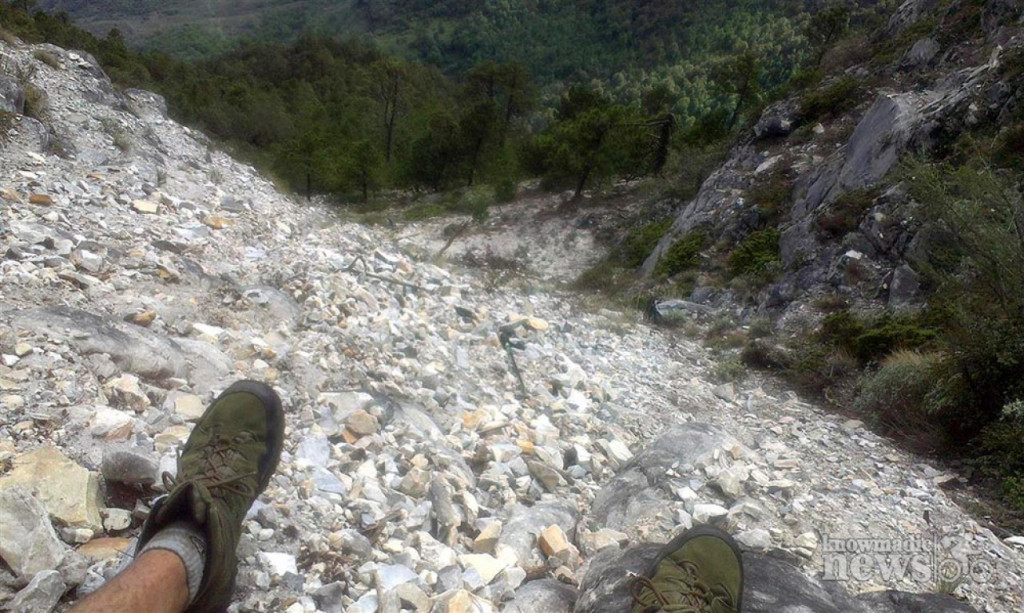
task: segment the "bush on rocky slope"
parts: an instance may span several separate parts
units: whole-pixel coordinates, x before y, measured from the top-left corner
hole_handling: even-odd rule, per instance
[[[670,277],[694,267],[698,264],[701,252],[707,241],[707,237],[703,232],[693,231],[680,238],[671,246],[658,263],[657,274],[666,277]]]
[[[865,93],[859,80],[855,77],[845,76],[822,88],[808,93],[802,101],[799,114],[802,123],[812,123],[828,116],[837,116],[854,107],[863,100]]]
[[[753,233],[743,240],[729,256],[728,261],[729,270],[733,276],[744,275],[761,275],[769,272],[779,263],[779,245],[780,233],[775,227]]]
[[[668,230],[672,221],[667,219],[657,222],[650,223],[634,229],[627,236],[621,247],[617,251],[616,255],[620,258],[625,266],[629,268],[635,268],[641,265],[655,248],[658,242]]]
[[[943,358],[939,354],[900,350],[886,357],[878,370],[863,377],[859,385],[853,408],[858,413],[876,422],[888,431],[905,433],[916,432],[920,443],[927,441],[934,444],[939,435],[940,429],[935,423],[927,402],[927,395],[930,390],[933,371]]]

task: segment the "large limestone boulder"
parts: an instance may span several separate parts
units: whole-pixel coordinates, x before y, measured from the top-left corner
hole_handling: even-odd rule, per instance
[[[523,587],[516,591],[515,598],[502,608],[502,613],[571,613],[578,594],[574,588],[553,579],[544,579],[527,583]]]
[[[108,354],[121,369],[146,378],[160,379],[170,377],[184,377],[188,370],[186,361],[178,345],[143,328],[105,319],[94,314],[69,307],[58,306],[19,312],[13,319],[12,326],[17,332],[33,332],[46,335],[54,340],[67,342],[82,355],[97,354]]]
[[[665,491],[673,467],[695,464],[718,449],[729,448],[739,445],[738,441],[725,431],[713,425],[700,423],[690,423],[672,427],[634,457],[619,474],[601,489],[597,495],[588,516],[590,525],[631,533],[650,527],[659,522],[669,504]],[[669,530],[675,526],[664,526]]]

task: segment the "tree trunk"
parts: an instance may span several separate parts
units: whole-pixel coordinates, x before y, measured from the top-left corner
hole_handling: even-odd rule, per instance
[[[580,177],[578,182],[572,199],[575,200],[579,198],[584,188],[587,181],[592,170],[592,164],[587,164],[584,169]]]

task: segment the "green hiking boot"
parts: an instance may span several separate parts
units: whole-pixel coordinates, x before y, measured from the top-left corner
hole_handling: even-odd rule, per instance
[[[279,396],[267,385],[252,381],[240,381],[233,384],[212,402],[196,425],[180,453],[176,479],[165,472],[163,478],[169,494],[155,504],[138,540],[137,553],[162,528],[178,520],[191,521],[206,538],[205,570],[198,591],[189,611],[202,612],[223,611],[230,604],[237,568],[236,552],[243,520],[251,505],[266,487],[280,459],[284,433],[284,418]]]
[[[716,528],[701,526],[684,532],[665,546],[646,575],[635,577],[631,586],[634,603],[632,613],[655,613],[660,611],[675,613],[739,613],[741,605],[743,584],[743,569],[739,548],[729,535]]]

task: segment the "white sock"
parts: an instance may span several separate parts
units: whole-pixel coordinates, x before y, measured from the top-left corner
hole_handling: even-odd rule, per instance
[[[189,605],[193,602],[197,594],[204,572],[207,545],[203,534],[197,529],[193,523],[185,521],[178,521],[168,525],[155,534],[140,551],[139,555],[149,550],[160,549],[172,552],[180,558],[187,572],[187,583],[189,595]]]

